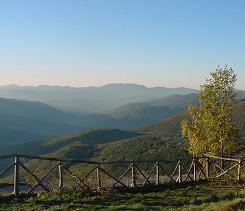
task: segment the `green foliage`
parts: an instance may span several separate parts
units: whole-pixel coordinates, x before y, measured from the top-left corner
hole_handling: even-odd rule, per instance
[[[206,84],[202,85],[198,98],[199,102],[198,105],[188,107],[189,119],[182,121],[182,131],[183,137],[188,138],[190,144],[189,149],[190,153],[196,156],[200,156],[206,153],[214,155],[227,156],[236,150],[238,137],[238,131],[233,119],[233,117],[236,107],[236,99],[235,88],[236,76],[231,68],[226,67],[222,68],[217,68],[215,72],[211,73],[211,78],[207,80]]]
[[[187,154],[185,150],[185,146],[174,140],[170,140],[160,135],[155,135],[151,134],[153,135],[148,135],[124,140],[113,143],[108,144],[99,146],[100,152],[97,157],[97,160],[107,161],[120,160],[174,160],[177,158],[183,158],[187,156]]]

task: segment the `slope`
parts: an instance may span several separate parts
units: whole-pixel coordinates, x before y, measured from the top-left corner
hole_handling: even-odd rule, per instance
[[[49,106],[39,102],[33,102],[16,100],[0,98],[0,141],[0,146],[9,145],[13,145],[19,143],[26,142],[50,136],[68,134],[80,130],[81,122],[81,117],[70,113],[61,111]]]
[[[89,145],[94,146],[92,145],[103,144],[113,142],[120,140],[143,135],[143,134],[139,132],[129,131],[125,131],[117,129],[99,129],[97,130],[90,130],[84,131],[66,136],[57,137],[45,139],[44,140],[36,141],[24,144],[17,145],[9,149],[9,153],[18,153],[38,155],[53,152],[60,149],[65,148],[68,146],[73,146],[78,144],[82,146]]]
[[[189,105],[194,103],[196,99],[196,95],[194,94],[191,94],[187,95],[175,95],[168,97],[163,98],[148,102],[142,103],[132,104],[128,104],[121,107],[116,110],[112,113],[112,116],[117,119],[121,118],[131,120],[131,121],[136,120],[140,120],[146,124],[148,124],[152,122],[159,121],[162,119],[169,117],[179,112],[184,111],[187,107]]]

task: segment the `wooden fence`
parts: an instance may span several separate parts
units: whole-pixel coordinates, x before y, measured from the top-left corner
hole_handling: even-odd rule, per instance
[[[48,191],[61,190],[69,188],[75,189],[80,188],[90,191],[98,190],[111,189],[115,188],[129,190],[148,188],[164,187],[177,185],[188,182],[194,182],[209,179],[231,179],[238,182],[243,181],[242,175],[244,175],[244,163],[243,159],[225,158],[210,156],[195,158],[169,161],[165,160],[161,161],[125,161],[103,162],[52,158],[37,156],[17,155],[12,155],[0,156],[0,166],[7,165],[0,173],[0,193],[3,192],[7,193],[11,192],[16,196],[23,192],[28,194],[43,191]]]

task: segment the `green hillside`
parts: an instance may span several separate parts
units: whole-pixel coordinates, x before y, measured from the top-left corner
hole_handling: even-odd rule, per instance
[[[98,161],[122,161],[126,160],[130,161],[141,160],[174,160],[182,158],[186,158],[189,156],[187,150],[186,146],[184,142],[181,143],[177,141],[157,135],[142,135],[144,136],[139,136],[125,139],[113,142],[102,144],[85,144],[79,141],[68,144],[56,149],[51,152],[43,154],[43,156],[51,157],[55,157],[69,159],[76,159]],[[47,161],[31,160],[26,164],[34,173],[43,175],[54,163]],[[71,169],[84,175],[91,169],[91,165],[70,163],[69,165]],[[113,175],[121,175],[124,168],[123,165],[115,169],[115,166],[111,165],[104,166],[109,172],[113,172]],[[139,165],[141,169],[147,172],[152,168],[151,163],[143,163]],[[164,169],[170,172],[175,166],[171,163],[165,165]]]
[[[141,103],[133,103],[124,105],[120,107],[110,114],[112,119],[104,116],[100,117],[106,121],[108,125],[113,124],[120,128],[127,129],[137,128],[152,124],[157,123],[162,120],[163,122],[166,118],[170,118],[177,114],[185,111],[187,107],[191,104],[195,104],[197,100],[196,98],[196,94],[189,94],[185,95],[175,95],[167,97],[157,99],[152,101]],[[238,100],[245,96],[243,91],[238,91]]]
[[[186,114],[185,112],[181,112],[167,119],[165,119],[155,124],[151,124],[145,127],[138,129],[138,131],[154,134],[161,134],[166,137],[173,139],[181,141],[179,142],[183,141],[181,133],[180,124],[183,119],[187,118]],[[239,138],[240,145],[239,152],[243,156],[245,151],[244,145],[245,141],[245,100],[242,100],[238,102],[236,110],[234,114],[234,119],[239,130],[240,137]]]
[[[122,118],[127,119],[132,121],[135,120],[140,120],[146,124],[152,123],[171,116],[179,112],[184,111],[187,107],[189,105],[194,103],[196,99],[196,95],[194,94],[191,94],[187,95],[175,95],[152,101],[143,103],[129,104],[123,106],[119,108],[112,113],[112,116],[117,119]]]
[[[9,149],[9,153],[24,153],[36,155],[39,154],[43,154],[47,153],[54,152],[57,150],[61,150],[64,148],[69,148],[71,145],[73,150],[74,148],[74,144],[77,144],[79,146],[103,144],[110,142],[114,142],[118,140],[125,139],[143,135],[139,132],[129,131],[125,131],[117,129],[101,129],[97,130],[89,130],[77,133],[67,136],[58,137],[50,138],[44,140],[36,141],[25,144],[17,145]]]
[[[81,126],[82,119],[81,117],[68,112],[64,112],[39,102],[34,102],[19,100],[8,99],[0,98],[0,147],[3,151],[3,147],[7,145],[14,145],[20,143],[27,142],[51,136],[63,135],[75,132],[80,130],[82,125]]]
[[[180,121],[187,117],[185,112],[180,112],[171,117],[167,119],[165,119],[157,123],[148,125],[137,130],[147,132],[153,133],[157,133],[169,134],[181,134],[180,131]],[[245,99],[238,102],[236,110],[234,114],[234,119],[236,122],[236,124],[240,131],[241,136],[244,136],[245,134]]]
[[[61,147],[54,151],[48,154],[48,156],[53,157],[93,160],[100,161],[130,160],[154,160],[165,159],[170,160],[178,158],[182,158],[186,157],[186,148],[184,143],[180,143],[158,135],[146,135],[142,136],[139,136],[104,144],[97,144],[95,145],[85,144],[81,142],[74,142]]]

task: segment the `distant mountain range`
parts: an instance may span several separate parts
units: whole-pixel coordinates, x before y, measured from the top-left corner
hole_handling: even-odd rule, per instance
[[[132,84],[110,84],[100,87],[90,87],[78,88],[70,87],[52,86],[48,86],[44,85],[35,87],[29,86],[18,86],[16,85],[0,86],[0,97],[17,99],[22,100],[35,101],[39,101],[62,110],[71,112],[75,113],[84,114],[99,113],[110,112],[115,109],[126,104],[131,103],[139,103],[143,102],[150,101],[168,96],[175,95],[181,95],[193,93],[197,92],[196,90],[187,88],[168,88],[162,87],[148,88],[142,85]]]
[[[0,148],[22,143],[41,140],[51,136],[56,136],[67,135],[79,131],[85,131],[88,129],[108,129],[115,128],[123,130],[130,130],[147,126],[158,122],[162,119],[164,120],[176,114],[184,111],[188,105],[195,103],[196,98],[196,94],[187,94],[185,95],[173,95],[152,100],[147,102],[135,103],[131,103],[121,106],[106,113],[97,113],[81,115],[61,110],[40,102],[32,101],[7,99],[5,98],[0,98]],[[108,85],[106,89],[109,87],[117,87],[119,90],[123,87],[132,87],[129,89],[136,89],[136,87],[143,87],[136,85],[125,85],[116,84],[112,85]],[[33,95],[34,97],[38,88],[22,87],[10,86],[19,89],[29,90],[34,89]],[[239,93],[239,98],[243,98],[245,93],[245,92],[241,91]],[[63,87],[58,87],[57,90],[59,89],[61,99],[62,93],[60,90]],[[46,88],[52,90],[57,88],[53,87]],[[39,88],[46,89],[45,86]],[[66,87],[63,89],[72,89]],[[142,88],[147,90],[150,88]],[[43,97],[45,92],[41,94]],[[97,89],[104,89],[102,88],[94,88]],[[80,88],[73,88],[76,90]],[[54,98],[56,97],[53,92]],[[153,89],[158,90],[158,88]]]

